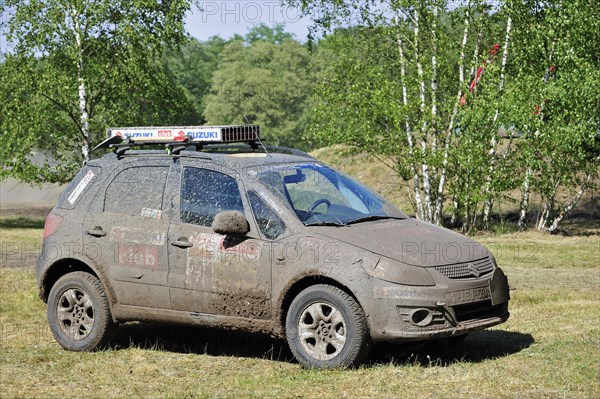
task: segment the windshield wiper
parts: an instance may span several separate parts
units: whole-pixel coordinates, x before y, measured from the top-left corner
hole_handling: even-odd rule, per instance
[[[394,216],[380,215],[372,215],[368,216],[356,219],[346,222],[346,226],[347,225],[368,221],[372,221],[386,219],[394,219],[401,220],[404,218]]]
[[[310,223],[304,225],[308,226],[346,226],[343,223],[335,221],[317,221]]]

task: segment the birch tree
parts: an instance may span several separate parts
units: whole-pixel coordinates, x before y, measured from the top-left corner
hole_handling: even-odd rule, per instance
[[[464,2],[456,9],[443,0],[427,1],[376,1],[372,2],[350,1],[343,2],[305,1],[299,2],[309,14],[317,6],[320,18],[317,25],[326,30],[337,24],[359,23],[355,29],[347,29],[343,35],[339,29],[333,40],[340,55],[333,67],[334,73],[317,88],[313,134],[329,143],[342,142],[355,145],[379,157],[405,179],[412,197],[417,218],[434,223],[441,224],[448,187],[448,179],[457,177],[451,174],[450,161],[455,150],[460,105],[470,80],[464,71],[469,67],[476,70],[479,50],[478,42],[482,38],[473,27],[473,20],[488,18],[484,12],[490,5],[480,1]],[[493,39],[485,37],[486,44]],[[469,55],[474,52],[473,61]]]
[[[600,59],[595,45],[600,41],[600,9],[594,1],[581,0],[572,2],[561,1],[522,3],[516,2],[512,6],[518,22],[515,36],[516,60],[522,67],[514,82],[523,97],[528,97],[528,120],[522,122],[525,138],[519,145],[520,167],[522,171],[522,194],[519,225],[524,228],[531,209],[531,196],[535,194],[540,201],[535,226],[538,230],[554,232],[569,212],[573,210],[586,192],[593,188],[599,173],[600,151],[600,121],[598,113],[600,106]]]
[[[3,118],[2,133],[0,147],[9,146],[8,141],[16,142],[21,151],[3,154],[3,175],[10,174],[33,181],[51,177],[41,168],[29,165],[38,175],[19,175],[20,165],[31,163],[28,154],[34,146],[42,144],[45,149],[55,153],[57,137],[79,147],[79,160],[84,162],[89,159],[90,144],[99,139],[107,122],[112,122],[120,116],[119,124],[128,122],[127,117],[136,122],[176,113],[180,116],[190,111],[181,93],[174,89],[156,61],[165,45],[180,44],[185,38],[183,18],[190,5],[188,0],[165,2],[102,0],[91,2],[75,0],[6,0],[0,4],[0,12],[11,11],[4,27],[13,48],[2,67],[4,90],[20,80],[28,84],[22,98],[14,96],[2,104],[5,112],[10,112],[13,118]],[[51,130],[51,123],[35,113],[50,111],[60,122],[60,135]],[[63,154],[52,154],[65,161],[69,158],[72,165],[76,158]],[[20,102],[27,98],[34,102],[25,105]],[[135,103],[130,98],[140,96]],[[31,104],[40,105],[32,109]]]

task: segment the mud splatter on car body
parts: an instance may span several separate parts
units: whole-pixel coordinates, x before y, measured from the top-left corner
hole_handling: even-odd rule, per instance
[[[299,363],[311,367],[355,366],[366,356],[372,341],[406,341],[458,336],[505,322],[508,317],[508,280],[489,251],[471,239],[442,228],[411,219],[365,186],[296,150],[273,148],[268,153],[249,139],[249,145],[235,147],[188,145],[171,152],[123,148],[88,163],[69,185],[46,220],[43,248],[36,266],[41,298],[49,303],[48,314],[55,323],[53,333],[61,345],[73,350],[91,350],[108,341],[108,331],[119,323],[133,320],[177,323],[264,332],[287,339]]]

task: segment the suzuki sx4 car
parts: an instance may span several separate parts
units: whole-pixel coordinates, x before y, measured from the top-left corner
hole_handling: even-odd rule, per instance
[[[87,163],[66,189],[45,221],[43,248],[37,262],[36,274],[41,298],[48,303],[48,322],[58,344],[72,351],[89,351],[109,344],[119,323],[134,321],[182,324],[265,333],[286,339],[295,358],[305,367],[327,368],[355,366],[365,359],[373,342],[402,342],[457,337],[507,321],[509,290],[507,278],[487,249],[461,234],[410,218],[368,187],[297,150],[262,146],[257,125],[210,127],[151,127],[108,129],[108,138],[97,147],[115,150]]]

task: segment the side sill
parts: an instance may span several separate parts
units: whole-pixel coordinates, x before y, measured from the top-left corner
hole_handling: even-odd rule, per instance
[[[280,338],[281,334],[275,327],[275,323],[271,320],[252,319],[203,313],[174,310],[149,308],[137,306],[116,304],[112,308],[113,318],[119,323],[131,321],[141,321],[167,323],[233,330],[241,330],[258,333],[263,333]]]

